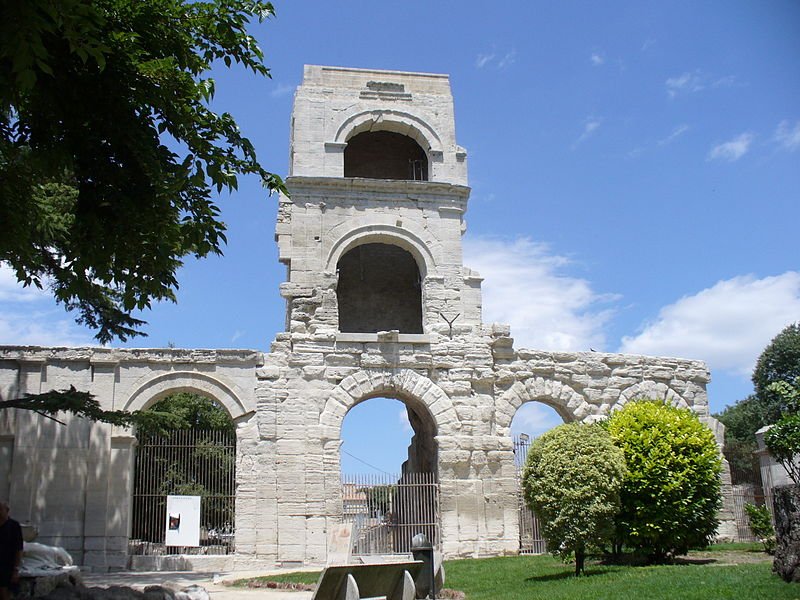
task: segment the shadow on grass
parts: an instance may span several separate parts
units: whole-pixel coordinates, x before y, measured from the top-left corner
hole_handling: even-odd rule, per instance
[[[719,558],[678,556],[671,559],[657,560],[653,560],[638,554],[624,554],[620,556],[606,556],[599,563],[603,565],[610,565],[630,567],[663,566],[707,565],[719,562]]]
[[[665,563],[663,564],[684,565],[702,565],[711,564],[719,562],[719,560],[715,558],[696,558],[676,557],[672,563]]]
[[[602,570],[587,570],[579,577],[575,576],[574,570],[566,571],[544,575],[528,577],[524,580],[527,582],[540,582],[555,581],[571,579],[582,579],[587,577],[591,577],[611,574],[620,570],[619,568],[607,568]]]

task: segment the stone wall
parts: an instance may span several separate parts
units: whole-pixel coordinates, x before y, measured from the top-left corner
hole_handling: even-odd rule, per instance
[[[511,554],[518,551],[517,490],[510,427],[515,412],[524,402],[539,401],[555,408],[565,421],[594,421],[637,397],[663,398],[672,405],[693,409],[715,431],[721,443],[721,427],[709,416],[705,388],[709,374],[703,362],[616,354],[515,351],[507,326],[485,327],[480,334],[450,337],[432,333],[425,339],[381,339],[380,335],[333,334],[312,336],[300,333],[281,334],[256,375],[258,442],[251,448],[252,480],[247,485],[254,526],[236,539],[240,554],[284,563],[324,561],[327,528],[341,519],[340,438],[342,422],[350,407],[375,396],[399,398],[435,429],[441,496],[443,550],[448,557]],[[722,536],[733,536],[730,511],[723,512]]]
[[[525,402],[538,401],[553,406],[565,421],[594,421],[636,397],[654,397],[696,411],[722,441],[722,426],[709,416],[705,387],[709,378],[706,366],[699,361],[609,354],[515,350],[508,326],[483,324],[480,276],[463,265],[462,246],[468,197],[466,151],[456,144],[453,101],[447,76],[308,66],[296,95],[292,121],[289,196],[280,196],[275,238],[289,277],[280,290],[286,301],[286,331],[277,334],[268,354],[245,350],[133,350],[0,347],[0,394],[5,398],[73,386],[95,394],[104,408],[143,409],[171,393],[192,390],[219,400],[237,424],[236,566],[242,568],[278,564],[325,562],[328,530],[342,518],[340,467],[341,426],[346,413],[358,403],[379,395],[399,399],[409,407],[422,434],[410,457],[415,464],[434,466],[441,485],[441,528],[444,554],[449,557],[513,554],[519,550],[517,491],[510,426],[516,410]],[[129,533],[134,441],[132,432],[74,419],[65,427],[16,410],[0,413],[0,454],[11,467],[0,470],[0,495],[10,494],[15,517],[40,524],[43,542],[64,545],[81,563],[101,568],[122,567]],[[340,330],[337,288],[339,259],[360,246],[367,253],[377,244],[397,246],[411,255],[418,269],[419,294],[404,294],[414,304],[415,334],[399,328],[367,333]],[[398,133],[413,139],[427,156],[429,181],[344,178],[344,152],[350,139],[366,131]],[[723,511],[723,537],[735,532],[729,512]],[[421,301],[421,334],[416,324]]]
[[[191,390],[219,399],[237,422],[237,567],[282,563],[324,563],[328,529],[341,519],[340,438],[343,417],[357,403],[376,396],[394,397],[406,403],[435,433],[437,473],[440,481],[443,550],[448,557],[511,554],[518,552],[517,499],[510,425],[515,412],[524,402],[539,401],[555,408],[565,421],[593,421],[638,396],[656,397],[694,410],[721,436],[719,425],[709,416],[705,391],[708,374],[703,362],[598,353],[568,353],[514,350],[507,326],[487,326],[477,335],[412,335],[279,333],[268,355],[247,351],[215,351],[0,348],[0,381],[3,397],[72,386],[95,393],[104,408],[143,409],[171,392]],[[66,427],[20,411],[5,411],[0,437],[12,448],[9,491],[15,517],[39,524],[42,541],[67,547],[80,563],[100,568],[123,567],[130,522],[134,441],[131,432],[72,418]]]
[[[125,567],[127,560],[127,544],[130,531],[132,483],[135,438],[131,431],[59,414],[65,426],[26,411],[0,410],[0,441],[9,460],[1,466],[8,470],[1,481],[0,496],[9,498],[15,519],[32,522],[39,527],[39,542],[66,547],[77,563],[101,569]],[[254,419],[255,400],[253,386],[255,368],[263,361],[262,353],[245,350],[187,350],[165,349],[126,350],[99,348],[45,348],[0,346],[0,397],[9,398],[56,389],[74,388],[92,393],[104,409],[138,410],[146,408],[169,394],[182,391],[192,391],[212,397],[220,401],[238,425],[236,434],[241,438],[248,433],[247,423]]]

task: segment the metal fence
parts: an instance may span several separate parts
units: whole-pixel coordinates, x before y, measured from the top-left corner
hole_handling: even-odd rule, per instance
[[[394,554],[408,554],[411,550],[411,539],[418,533],[425,533],[436,547],[440,546],[440,525],[439,484],[434,473],[408,473],[399,476],[387,475],[342,475],[343,521],[352,524],[352,554],[356,556]]]
[[[762,482],[761,471],[757,464],[751,469],[731,469],[731,477],[732,483],[731,490],[734,518],[737,529],[738,542],[754,542],[759,541],[753,534],[749,525],[749,519],[745,509],[745,504],[753,504],[759,506],[766,506],[772,515],[772,500],[771,496],[772,488],[771,482]]]
[[[525,502],[522,489],[522,472],[532,439],[528,436],[523,434],[514,437],[513,444],[516,470],[518,482],[519,539],[520,547],[520,554],[546,554],[546,542],[543,538],[538,518],[530,509]]]
[[[229,554],[235,551],[234,525],[235,497],[235,462],[236,446],[235,433],[216,430],[179,430],[164,436],[153,436],[141,439],[137,448],[134,481],[132,531],[128,554],[162,555],[167,554]],[[186,495],[201,496],[200,547],[178,547],[165,545],[166,504],[168,495]]]

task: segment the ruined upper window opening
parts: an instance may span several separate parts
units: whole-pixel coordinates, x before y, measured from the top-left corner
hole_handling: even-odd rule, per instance
[[[342,256],[337,264],[338,274],[337,294],[339,314],[339,331],[345,333],[372,333],[395,330],[404,333],[423,334],[422,315],[421,282],[419,267],[411,253],[397,246],[379,243],[367,243],[355,247]]]
[[[423,148],[412,138],[399,133],[388,131],[371,131],[357,134],[349,140],[344,152],[344,176],[383,179],[428,181],[428,158]]]

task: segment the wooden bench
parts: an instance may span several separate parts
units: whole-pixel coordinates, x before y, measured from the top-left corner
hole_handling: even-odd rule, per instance
[[[414,582],[423,565],[423,561],[409,561],[387,563],[328,566],[322,573],[312,600],[359,600],[369,598],[384,598],[388,600],[414,600],[416,595]]]

